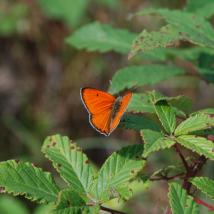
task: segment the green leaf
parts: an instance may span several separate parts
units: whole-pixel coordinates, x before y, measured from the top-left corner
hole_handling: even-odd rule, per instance
[[[120,123],[120,127],[122,127],[128,129],[132,129],[138,131],[142,130],[143,129],[154,129],[156,130],[158,126],[154,121],[144,116],[137,115],[133,115],[129,114],[131,115],[125,115],[122,119]]]
[[[202,114],[210,114],[210,115],[214,114],[214,108],[204,108],[206,109],[202,109],[198,111],[192,113],[191,115]]]
[[[180,39],[180,35],[176,28],[170,25],[168,25],[163,27],[158,31],[148,32],[147,30],[143,30],[143,32],[138,35],[133,42],[131,49],[131,52],[130,52],[128,57],[131,58],[140,52],[145,52],[150,51],[157,48],[164,48],[168,47],[175,46],[177,41]]]
[[[163,100],[164,101],[160,101],[155,104],[154,107],[157,115],[165,130],[170,134],[172,134],[174,132],[176,125],[176,115],[174,110],[167,102]]]
[[[27,198],[33,201],[37,201],[42,203],[47,202],[51,202],[55,201],[58,191],[59,190],[51,176],[49,172],[44,172],[39,168],[36,167],[29,163],[20,162],[18,163],[12,159],[8,161],[2,162],[0,164],[0,186],[5,189],[6,192],[11,193],[15,195],[23,195]]]
[[[129,89],[133,87],[137,87],[147,85],[152,85],[157,83],[163,80],[169,79],[171,77],[182,74],[185,72],[183,69],[176,67],[172,66],[160,65],[142,65],[140,66],[132,66],[123,68],[117,71],[112,80],[112,84],[110,86],[110,90],[109,88],[110,93],[117,93],[125,89]]]
[[[183,146],[199,154],[199,155],[203,155],[208,158],[212,160],[214,160],[214,144],[213,142],[206,139],[207,138],[200,137],[193,135],[182,135],[176,138],[177,142]]]
[[[193,198],[187,194],[186,190],[182,189],[180,185],[176,183],[171,183],[169,186],[169,194],[168,192],[169,201],[172,212],[172,214],[199,214],[199,209],[198,205],[194,202]]]
[[[0,199],[0,210],[2,214],[27,214],[29,213],[27,209],[21,201],[13,197],[5,196],[1,196]]]
[[[131,46],[132,41],[135,37],[136,35],[124,29],[113,28],[112,26],[95,22],[84,26],[79,29],[66,39],[66,42],[71,45],[78,49],[86,49],[89,51],[97,51],[102,52],[115,51],[119,53],[128,53],[129,50]]]
[[[50,203],[48,204],[43,204],[39,206],[38,205],[33,213],[34,214],[53,214],[53,207],[55,207],[55,204]]]
[[[116,191],[117,188],[121,187],[121,185],[126,185],[132,179],[136,176],[139,171],[143,168],[145,164],[145,160],[142,159],[143,147],[142,143],[137,145],[132,145],[125,147],[119,151],[113,153],[105,162],[101,168],[98,174],[97,183],[95,187],[95,194],[97,198],[101,201],[105,201],[109,200],[112,191]]]
[[[207,177],[195,177],[191,179],[190,182],[194,185],[200,190],[207,195],[212,199],[214,199],[214,180]]]
[[[189,114],[192,108],[192,103],[190,99],[184,96],[168,97],[163,95],[158,92],[154,91],[146,93],[140,93],[138,94],[134,93],[132,97],[131,101],[128,106],[127,110],[128,112],[141,113],[155,113],[155,110],[153,105],[151,101],[150,100],[151,96],[149,95],[153,93],[154,97],[153,103],[157,103],[159,101],[164,100],[168,102],[174,109],[177,115],[186,117],[186,114]]]
[[[145,144],[144,157],[146,157],[152,153],[153,152],[161,150],[172,147],[176,142],[175,141],[171,139],[166,137],[161,137],[163,138],[158,138],[158,139],[152,142],[152,140],[150,141],[147,140],[147,142]],[[151,131],[151,134],[154,134],[154,132],[152,133]],[[148,135],[148,130],[147,133]]]
[[[86,12],[87,7],[89,2],[89,0],[76,0],[74,5],[74,2],[70,0],[65,0],[61,1],[57,0],[39,0],[39,3],[42,8],[47,16],[48,16],[59,19],[64,21],[68,24],[75,27],[76,26],[80,23]]]
[[[214,13],[214,9],[213,11],[214,5],[213,0],[202,0],[204,1],[198,0],[188,0],[185,9],[187,11],[193,12],[198,15],[203,16],[207,18],[210,18]]]
[[[159,15],[164,18],[169,25],[164,27],[158,32],[145,33],[148,40],[150,37],[152,41],[145,43],[144,41],[144,37],[143,41],[139,35],[132,45],[130,55],[133,56],[142,51],[150,50],[159,47],[165,47],[169,45],[177,40],[181,40],[188,41],[192,43],[203,47],[207,47],[214,48],[214,31],[210,23],[201,16],[197,16],[193,13],[176,10],[160,9],[155,9],[151,9],[147,9],[137,14],[140,15],[145,15],[150,14],[155,15]],[[155,44],[151,46],[152,42]]]
[[[62,191],[61,191],[59,195],[58,201],[56,207],[53,212],[55,214],[98,214],[99,212],[99,207],[97,206],[88,206],[86,205],[86,201],[75,191],[72,189],[66,189]]]
[[[60,174],[61,177],[76,191],[83,194],[87,194],[90,190],[91,187],[94,180],[94,176],[96,175],[94,168],[89,164],[89,161],[85,154],[75,144],[70,141],[68,137],[58,135],[54,135],[47,138],[44,143],[42,148],[42,152],[45,153],[46,157],[52,161],[56,169]]]
[[[212,2],[214,1],[212,0],[202,0],[204,1],[198,0],[187,0],[187,3],[185,9],[192,12],[193,10],[194,12],[206,5],[208,5]]]
[[[200,74],[201,74],[203,79],[209,82],[214,84],[214,69],[210,68],[210,69],[203,68],[199,68],[198,70]]]
[[[214,127],[214,118],[213,118],[206,114],[198,114],[194,116],[192,116],[190,117],[179,124],[175,130],[175,135],[177,136],[187,134],[196,131],[208,129]]]
[[[153,113],[154,111],[153,105],[151,103],[149,99],[149,98],[148,94],[142,93],[138,94],[134,93],[132,96],[131,102],[130,102],[126,111],[128,112],[141,113]]]

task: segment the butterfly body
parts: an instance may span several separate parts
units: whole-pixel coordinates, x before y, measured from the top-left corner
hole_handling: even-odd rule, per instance
[[[106,136],[110,135],[114,129],[118,126],[119,123],[121,118],[125,111],[131,98],[132,94],[131,92],[128,92],[123,96],[116,97],[106,92],[91,88],[82,88],[80,92],[81,98],[83,103],[89,114],[89,121],[93,128],[102,134]]]

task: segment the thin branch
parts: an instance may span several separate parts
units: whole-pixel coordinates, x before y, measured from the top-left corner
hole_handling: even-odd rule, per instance
[[[148,180],[152,181],[165,180],[169,181],[168,180],[176,179],[174,178],[180,177],[186,174],[182,173],[184,172],[171,176],[168,176],[170,177],[166,176],[154,177],[152,179],[152,177]]]
[[[121,211],[110,209],[112,208],[106,208],[108,207],[101,206],[101,210],[106,211],[112,214],[125,214],[127,213]]]
[[[189,167],[186,160],[185,159],[185,158],[181,152],[180,149],[176,143],[174,146],[176,151],[180,157],[187,172],[189,171]]]

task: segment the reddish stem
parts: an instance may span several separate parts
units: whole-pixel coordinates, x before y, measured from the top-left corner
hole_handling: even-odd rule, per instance
[[[206,207],[211,211],[214,211],[214,206],[211,205],[200,199],[194,198],[194,201],[198,204],[202,205]]]

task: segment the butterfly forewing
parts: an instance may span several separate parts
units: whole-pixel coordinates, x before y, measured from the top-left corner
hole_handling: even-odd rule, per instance
[[[115,112],[115,117],[113,118],[112,119],[110,126],[110,132],[112,132],[118,125],[122,116],[126,110],[127,107],[130,100],[132,96],[132,92],[127,92],[122,98],[120,102],[119,108],[118,109],[116,113]]]
[[[86,108],[90,114],[98,114],[106,111],[112,109],[113,106],[116,98],[110,94],[107,93],[96,89],[90,88],[84,88],[82,89],[81,90],[81,97],[84,104]]]

